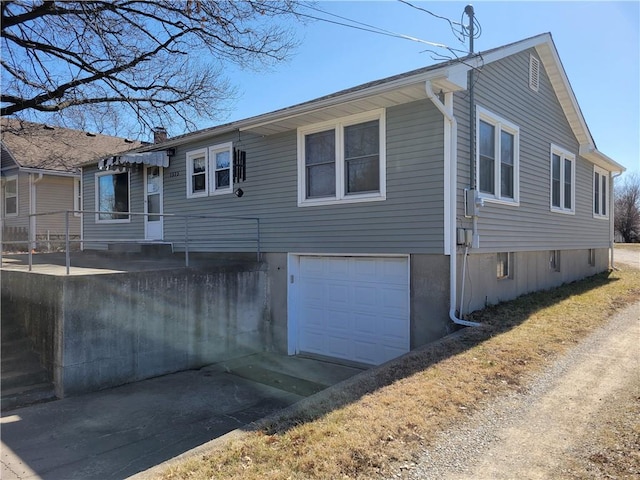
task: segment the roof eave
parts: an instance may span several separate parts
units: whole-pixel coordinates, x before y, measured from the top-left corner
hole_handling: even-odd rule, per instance
[[[579,155],[598,166],[608,171],[621,173],[627,170],[626,168],[609,157],[598,150],[592,145],[580,145]]]

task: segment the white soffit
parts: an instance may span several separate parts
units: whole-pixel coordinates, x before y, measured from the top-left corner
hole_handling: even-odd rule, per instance
[[[414,84],[407,85],[384,92],[366,95],[364,90],[362,97],[345,100],[342,96],[331,99],[324,105],[309,104],[308,109],[302,109],[287,116],[283,116],[241,128],[242,131],[247,131],[261,135],[269,135],[294,130],[299,127],[365,112],[381,108],[386,108],[426,98],[423,82],[421,81]]]

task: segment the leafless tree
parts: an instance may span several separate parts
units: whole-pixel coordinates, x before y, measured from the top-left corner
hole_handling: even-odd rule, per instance
[[[264,68],[286,58],[296,44],[288,22],[296,16],[297,3],[292,0],[244,0],[222,1],[192,0],[148,0],[70,1],[3,0],[1,4],[2,74],[1,116],[43,112],[80,118],[79,122],[86,122],[89,114],[96,125],[122,111],[123,104],[146,127],[182,124],[187,130],[195,127],[194,118],[214,119],[226,110],[235,91],[224,69],[230,63],[245,68]]]
[[[623,241],[627,243],[636,242],[640,242],[640,175],[636,174],[631,174],[626,176],[624,182],[617,186],[615,190],[615,229],[622,237]]]

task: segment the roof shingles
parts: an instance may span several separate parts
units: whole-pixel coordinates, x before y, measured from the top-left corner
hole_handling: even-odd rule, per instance
[[[57,127],[50,127],[42,124],[27,122],[9,118],[1,118],[1,138],[3,150],[7,150],[20,167],[58,172],[73,173],[77,172],[79,165],[111,155],[117,154],[142,146],[141,142],[128,140],[123,138],[97,134],[90,134],[83,131]]]

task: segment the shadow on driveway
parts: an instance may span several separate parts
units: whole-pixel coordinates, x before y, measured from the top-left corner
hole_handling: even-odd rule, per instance
[[[2,479],[88,480],[122,479],[140,472],[290,405],[315,392],[360,372],[360,369],[328,364],[314,360],[270,355],[255,355],[236,362],[168,375],[103,391],[10,411],[2,415]]]

